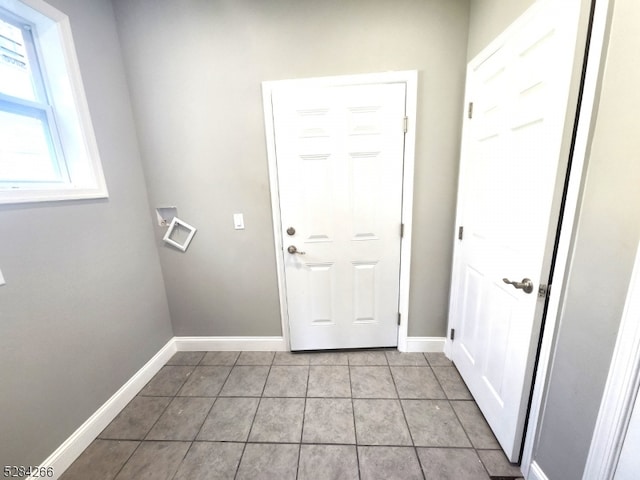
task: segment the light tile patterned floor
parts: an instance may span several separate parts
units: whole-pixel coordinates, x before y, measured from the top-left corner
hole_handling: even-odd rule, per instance
[[[441,353],[401,353],[390,350],[317,353],[257,352],[179,352],[169,361],[62,476],[62,480],[138,480],[259,479],[432,480],[488,480],[492,478],[520,478],[519,468],[508,462],[454,366]]]

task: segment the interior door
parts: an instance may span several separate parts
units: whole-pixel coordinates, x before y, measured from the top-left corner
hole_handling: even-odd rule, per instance
[[[457,218],[459,228],[455,248],[449,325],[453,331],[447,347],[454,362],[511,462],[518,461],[519,457],[537,342],[542,301],[538,295],[538,287],[549,272],[542,272],[549,228],[553,228],[551,209],[556,181],[574,51],[577,20],[577,2],[540,2],[468,65],[466,94],[468,108],[464,120]]]
[[[327,87],[309,87],[278,89],[272,92],[272,100],[286,287],[291,349],[300,350],[397,346],[404,132],[405,98],[406,83]]]

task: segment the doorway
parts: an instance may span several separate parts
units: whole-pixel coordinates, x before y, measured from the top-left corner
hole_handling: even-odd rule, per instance
[[[417,72],[392,72],[387,73],[313,79],[264,82],[263,91],[281,305],[284,336],[292,350],[307,350],[401,346],[406,342],[410,247],[411,211]]]

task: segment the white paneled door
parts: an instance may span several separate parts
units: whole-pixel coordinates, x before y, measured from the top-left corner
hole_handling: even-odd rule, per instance
[[[271,96],[273,116],[287,304],[291,350],[301,350],[396,346],[398,339],[398,315],[401,227],[406,83],[385,83],[380,84],[289,88],[274,89]]]
[[[518,462],[544,299],[538,296],[539,285],[549,276],[542,265],[549,246],[547,233],[555,228],[552,212],[574,52],[578,1],[562,2],[540,2],[501,37],[469,64],[467,79],[467,110],[464,121],[457,218],[459,230],[455,248],[449,325],[453,331],[448,346],[453,360],[510,460]]]

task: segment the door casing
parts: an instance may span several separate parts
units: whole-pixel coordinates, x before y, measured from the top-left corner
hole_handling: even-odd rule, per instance
[[[263,105],[270,189],[276,264],[281,316],[282,334],[287,350],[290,350],[289,326],[283,252],[284,246],[281,234],[280,198],[279,193],[272,102],[272,92],[277,89],[308,87],[331,87],[390,83],[406,83],[406,102],[407,128],[405,136],[404,167],[402,191],[402,221],[404,228],[401,243],[399,301],[399,309],[401,320],[398,331],[398,351],[407,351],[408,347],[409,300],[411,249],[415,152],[418,71],[405,71],[391,72],[272,81],[262,82]]]

